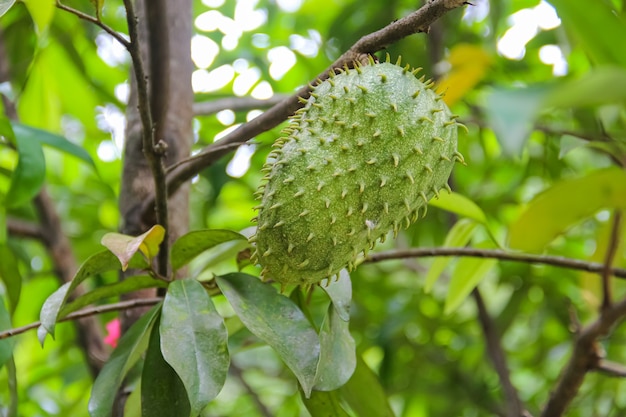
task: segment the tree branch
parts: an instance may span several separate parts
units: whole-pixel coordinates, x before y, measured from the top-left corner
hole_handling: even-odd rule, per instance
[[[41,229],[37,224],[26,221],[21,219],[9,218],[7,221],[7,230],[9,234],[13,236],[20,237],[36,239],[42,239],[43,235]]]
[[[500,342],[500,338],[494,322],[487,310],[478,288],[475,288],[472,293],[474,299],[478,310],[478,317],[485,339],[487,353],[497,373],[504,393],[506,408],[506,415],[510,417],[518,417],[523,416],[524,410],[517,391],[510,379],[510,373],[506,361],[506,357]]]
[[[130,42],[123,37],[123,36],[101,21],[100,16],[93,17],[63,4],[58,0],[56,2],[56,7],[74,15],[81,19],[94,24],[102,29],[110,35],[123,46],[128,50],[130,50]],[[97,15],[98,13],[97,9],[96,11]]]
[[[587,372],[594,370],[603,371],[607,369],[602,357],[601,349],[597,342],[599,338],[608,334],[614,326],[626,316],[626,299],[605,309],[604,309],[597,320],[580,331],[577,335],[572,354],[564,369],[556,387],[550,395],[549,399],[540,416],[545,417],[557,417],[563,415],[577,394],[583,382]]]
[[[602,273],[605,268],[604,264],[585,261],[557,256],[527,254],[523,253],[508,252],[503,250],[475,249],[477,248],[415,248],[404,250],[393,250],[369,255],[364,261],[368,263],[378,262],[386,260],[397,259],[427,257],[449,257],[453,256],[487,258],[518,262],[541,264],[582,271],[597,273]],[[611,268],[610,273],[614,276],[620,278],[626,278],[626,269],[618,268]]]
[[[96,315],[114,311],[121,311],[135,308],[155,305],[163,299],[158,297],[156,298],[147,298],[131,300],[111,304],[92,307],[83,309],[69,314],[65,317],[59,320],[59,322],[82,319]],[[0,332],[0,340],[18,335],[39,327],[42,323],[38,321],[24,326]]]
[[[202,102],[194,103],[193,107],[193,111],[196,116],[205,116],[214,114],[224,110],[241,111],[271,107],[281,102],[287,98],[287,96],[280,94],[276,94],[267,99],[257,99],[250,97],[230,97],[207,102]]]
[[[180,165],[169,173],[167,180],[169,193],[173,193],[184,183],[209,166],[231,150],[227,149],[216,150],[216,146],[222,146],[233,143],[241,144],[259,134],[275,127],[304,105],[299,100],[299,98],[309,98],[311,86],[305,86],[295,94],[277,104],[258,117],[242,125],[215,144],[210,145],[185,163]],[[430,25],[446,13],[468,3],[460,0],[432,0],[413,13],[392,23],[380,30],[365,36],[358,41],[329,67],[311,82],[316,84],[327,78],[329,73],[332,69],[341,68],[345,66],[353,66],[355,61],[363,61],[367,56],[382,49],[390,44],[410,35],[421,32],[427,32]],[[142,214],[148,212],[155,202],[155,196],[146,199],[141,210]]]

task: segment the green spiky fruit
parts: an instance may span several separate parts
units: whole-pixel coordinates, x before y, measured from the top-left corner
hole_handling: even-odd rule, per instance
[[[415,77],[416,70],[389,63],[374,63],[372,59],[369,65],[361,65],[342,71],[316,86],[303,109],[299,110],[285,132],[288,136],[278,141],[264,168],[266,182],[261,186],[257,233],[250,239],[257,244],[253,259],[263,267],[262,275],[284,284],[312,285],[336,274],[344,267],[352,268],[359,255],[374,247],[376,240],[383,241],[390,230],[397,234],[400,227],[407,227],[425,211],[428,200],[445,187],[455,161],[463,161],[457,150],[457,122],[440,96],[431,89],[432,83],[425,83]]]

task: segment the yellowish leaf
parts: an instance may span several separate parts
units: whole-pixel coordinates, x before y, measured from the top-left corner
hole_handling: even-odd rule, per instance
[[[108,233],[103,236],[101,240],[101,244],[109,249],[120,261],[123,272],[127,269],[130,261],[135,254],[139,251],[146,257],[149,263],[159,253],[159,244],[163,241],[165,234],[165,229],[159,225],[154,225],[151,229],[139,236],[135,237],[118,233]]]
[[[457,102],[462,98],[484,78],[492,62],[491,56],[481,47],[477,45],[467,44],[458,44],[451,50],[448,60],[451,67],[449,72],[442,78],[437,89],[439,93],[444,94],[443,100],[450,106]]]

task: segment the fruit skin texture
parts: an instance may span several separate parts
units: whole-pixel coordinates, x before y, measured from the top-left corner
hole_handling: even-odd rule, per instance
[[[455,161],[463,162],[463,157],[457,151],[457,122],[441,98],[431,89],[432,83],[424,84],[408,66],[372,62],[344,70],[316,86],[305,106],[295,114],[291,124],[285,131],[288,136],[277,141],[264,168],[266,183],[261,186],[257,233],[251,239],[257,246],[252,259],[263,267],[262,277],[285,284],[311,285],[337,274],[344,267],[353,268],[360,254],[374,247],[376,240],[383,241],[391,229],[396,235],[401,227],[407,227],[418,218],[422,207],[425,215],[427,201],[445,188]]]

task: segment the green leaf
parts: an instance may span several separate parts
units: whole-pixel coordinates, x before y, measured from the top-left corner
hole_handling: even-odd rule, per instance
[[[322,285],[321,287],[327,294],[331,300],[333,306],[341,319],[347,322],[350,318],[350,308],[352,297],[352,286],[349,273],[344,269],[342,269],[337,280],[332,280],[326,285]]]
[[[54,0],[22,0],[26,5],[32,18],[39,36],[43,35],[47,30],[52,20],[55,10],[55,4]]]
[[[463,247],[469,242],[478,224],[472,220],[466,219],[460,219],[449,231],[444,242],[443,247]],[[431,291],[435,283],[450,262],[451,258],[439,257],[433,261],[425,279],[424,290],[427,294]]]
[[[172,282],[165,297],[160,328],[161,338],[161,350],[164,358],[177,373],[185,387],[189,400],[192,415],[197,416],[209,402],[217,396],[224,385],[230,362],[227,344],[227,332],[222,318],[217,312],[209,296],[203,286],[195,280],[185,279]]]
[[[167,288],[168,283],[162,280],[146,275],[136,275],[114,283],[98,287],[95,289],[82,295],[63,307],[58,316],[57,321],[71,313],[102,299],[117,296],[141,289],[150,288]]]
[[[111,417],[117,391],[128,372],[137,362],[148,346],[149,336],[157,316],[162,306],[158,304],[141,317],[120,339],[118,346],[113,352],[98,375],[93,385],[88,405],[90,417]]]
[[[0,0],[0,17],[6,13],[13,5],[15,2],[15,0]]]
[[[431,199],[429,202],[430,205],[456,214],[462,217],[466,217],[482,224],[486,224],[487,220],[486,216],[482,209],[478,205],[468,198],[455,192],[448,193],[442,192],[438,198]]]
[[[151,333],[150,339],[145,357],[141,380],[141,417],[159,417],[163,416],[174,417],[190,417],[191,411],[188,396],[182,381],[171,366],[164,360],[161,350],[161,341],[159,327],[161,322],[157,319],[154,329]]]
[[[554,239],[573,225],[604,208],[626,209],[626,173],[618,168],[609,168],[593,172],[584,177],[565,180],[557,183],[540,194],[530,202],[517,220],[510,225],[509,232],[509,244],[511,248],[532,252],[538,252],[542,250]]]
[[[39,191],[44,183],[45,175],[45,160],[42,147],[40,142],[16,135],[15,137],[18,156],[18,162],[11,179],[11,184],[6,196],[5,202],[7,207],[12,208],[20,206],[30,201]]]
[[[336,391],[325,392],[321,391],[314,391],[308,397],[301,391],[302,401],[312,417],[348,417],[350,416],[343,408],[340,403],[340,394]]]
[[[355,342],[349,330],[349,321],[344,320],[337,312],[337,308],[330,304],[319,333],[321,351],[316,376],[314,389],[321,391],[332,391],[344,385],[350,378],[354,372],[356,365],[356,361]]]
[[[0,263],[0,277],[4,284],[9,303],[9,308],[10,312],[14,312],[20,297],[22,285],[22,278],[17,265],[17,258],[8,245],[0,245],[0,259],[2,260]]]
[[[576,41],[589,56],[598,64],[604,64],[611,63],[626,66],[626,57],[623,52],[623,48],[618,39],[626,39],[626,26],[612,8],[608,2],[595,2],[592,8],[585,2],[566,0],[551,0],[550,2],[555,8],[567,30],[573,34]],[[589,28],[602,28],[595,31]]]
[[[375,373],[370,369],[360,356],[357,356],[356,368],[354,373],[348,382],[339,390],[343,398],[355,412],[357,416],[363,417],[367,416],[386,417],[395,417],[388,401],[388,397]]]
[[[472,291],[487,275],[497,264],[499,260],[492,259],[466,258],[459,259],[452,274],[445,302],[444,313],[449,314],[455,311]]]
[[[0,370],[8,360],[12,358],[14,345],[15,345],[15,338],[7,338],[3,339],[0,339]],[[5,308],[4,301],[1,297],[0,300],[0,331],[10,330],[12,326],[9,311]]]
[[[264,341],[274,349],[297,377],[306,396],[310,396],[315,380],[315,376],[320,353],[320,344],[318,336],[311,324],[302,311],[288,298],[276,292],[275,287],[263,283],[256,277],[241,273],[235,273],[216,278],[218,286],[246,327],[255,335]]]
[[[187,264],[202,252],[223,243],[235,240],[245,240],[246,238],[240,234],[230,230],[209,229],[190,232],[182,236],[173,243],[170,256],[172,267],[175,271]]]
[[[593,69],[578,79],[564,81],[556,86],[547,96],[544,103],[545,107],[557,107],[566,108],[592,106],[614,103],[620,103],[626,99],[626,69],[615,67],[602,67]]]
[[[7,225],[6,208],[4,205],[0,205],[0,245],[4,245],[7,241]]]
[[[130,261],[137,252],[141,252],[146,257],[149,263],[158,254],[159,246],[163,240],[165,235],[165,230],[162,226],[157,224],[144,233],[136,237],[118,233],[108,233],[103,236],[101,240],[101,244],[109,249],[119,260],[122,266],[122,272],[127,269]]]
[[[119,269],[119,261],[111,251],[106,250],[93,255],[86,260],[80,267],[71,281],[62,286],[46,299],[40,313],[40,317],[41,325],[38,331],[39,342],[43,344],[45,337],[48,332],[54,338],[54,329],[61,309],[74,289],[86,279],[91,276]],[[131,268],[143,269],[148,266],[141,257],[135,256],[130,263]]]
[[[40,129],[25,125],[13,122],[12,127],[15,134],[25,140],[37,141],[42,144],[47,145],[65,153],[76,157],[82,160],[91,166],[95,168],[95,163],[87,151],[83,148],[71,142],[62,136]]]
[[[549,91],[547,87],[536,86],[519,89],[500,89],[492,91],[486,98],[486,117],[489,125],[493,130],[504,152],[509,155],[516,155],[520,154],[532,130],[532,126],[547,92]]]

